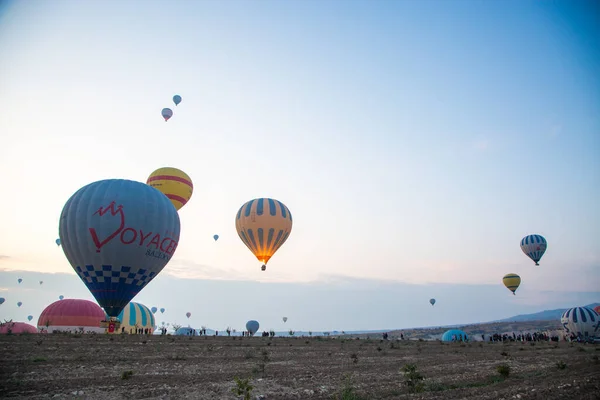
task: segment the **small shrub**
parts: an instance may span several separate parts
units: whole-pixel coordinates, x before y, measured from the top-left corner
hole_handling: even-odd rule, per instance
[[[44,357],[37,357],[33,359],[33,362],[45,362],[48,360]]]
[[[343,381],[341,389],[338,395],[334,396],[336,400],[363,400],[355,391],[352,379],[350,375],[344,375]]]
[[[356,353],[352,353],[350,356],[350,357],[355,365],[358,361],[358,357]]]
[[[562,361],[558,361],[556,364],[557,369],[562,370],[566,369],[567,365]]]
[[[503,351],[502,353],[501,351],[501,355],[507,357],[510,355],[508,353]]]
[[[250,378],[243,379],[236,377],[234,379],[236,386],[230,390],[236,395],[239,396],[243,396],[243,400],[251,400],[252,392],[254,388],[250,382]]]
[[[125,370],[127,371],[123,371],[123,373],[121,375],[121,379],[124,380],[130,379],[133,375],[133,371],[131,370]]]
[[[409,393],[419,393],[424,390],[424,386],[423,382],[424,378],[417,370],[417,366],[414,364],[407,364],[402,367],[402,371],[404,374],[405,380],[405,384],[407,385]]]
[[[510,374],[510,366],[506,365],[507,364],[503,364],[498,366],[497,367],[497,371],[503,378],[507,378]]]

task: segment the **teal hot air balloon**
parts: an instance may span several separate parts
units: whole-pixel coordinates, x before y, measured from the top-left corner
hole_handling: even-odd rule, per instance
[[[215,234],[213,237],[213,238],[216,242],[219,238],[219,235]]]
[[[171,109],[167,108],[163,108],[161,112],[162,117],[165,119],[165,122],[169,120],[173,115],[173,111]]]
[[[546,239],[542,236],[537,234],[531,234],[521,239],[520,246],[522,251],[534,262],[536,266],[539,266],[539,262],[544,254],[547,248],[547,243]]]
[[[154,279],[167,264],[176,250],[180,232],[180,220],[177,212],[168,198],[155,188],[140,182],[117,179],[112,179],[94,182],[81,188],[66,202],[60,217],[59,232],[63,250],[72,267],[85,284],[109,317],[116,318],[126,305],[150,282]]]
[[[181,103],[182,99],[180,95],[174,95],[173,97],[173,101],[176,106]]]
[[[257,332],[259,328],[259,324],[258,322],[254,320],[251,320],[246,323],[246,330],[252,335],[253,335]]]
[[[20,307],[21,307],[23,303],[19,301],[18,303],[17,301],[17,306]]]
[[[59,297],[59,300],[63,300],[64,298],[63,294],[62,296],[61,294]]]
[[[27,317],[28,321],[30,321],[34,318],[32,317],[34,316],[30,315]]]
[[[160,311],[162,315],[165,311],[165,308],[161,308]]]
[[[154,315],[157,311],[158,310],[157,307],[153,307],[152,306],[151,311]]]
[[[22,278],[18,278],[18,280],[17,280],[19,284],[21,284],[23,280]]]
[[[5,298],[1,297],[0,298],[0,305],[4,303],[5,302]]]
[[[434,306],[436,302],[437,301],[433,298],[432,297],[429,301],[432,306]]]
[[[60,246],[61,242],[60,243],[60,238],[57,238],[55,241],[56,245],[59,246]]]

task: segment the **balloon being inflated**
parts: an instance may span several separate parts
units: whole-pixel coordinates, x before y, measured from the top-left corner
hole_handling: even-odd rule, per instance
[[[177,212],[167,197],[153,187],[140,182],[117,179],[110,179],[95,182],[80,188],[66,203],[60,217],[59,232],[62,248],[70,264],[96,299],[98,303],[110,317],[117,317],[123,309],[167,264],[176,250],[180,233],[180,220]]]

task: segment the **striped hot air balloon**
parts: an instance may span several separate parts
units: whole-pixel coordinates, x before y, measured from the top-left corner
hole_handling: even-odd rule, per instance
[[[519,286],[520,286],[521,280],[520,276],[514,273],[508,273],[510,274],[506,274],[503,278],[503,282],[506,287],[511,291],[512,291],[514,296],[516,291]]]
[[[561,318],[561,323],[566,333],[584,337],[595,337],[600,335],[600,315],[595,311],[586,307],[575,307],[564,312]]]
[[[292,216],[288,208],[280,201],[268,198],[258,198],[249,201],[242,206],[237,213],[235,222],[238,234],[243,243],[247,246],[259,261],[263,263],[262,270],[264,271],[268,262],[275,253],[287,240],[291,232],[293,223]]]
[[[540,260],[544,254],[547,248],[547,243],[546,239],[542,236],[537,234],[533,234],[526,236],[521,240],[520,245],[521,249],[528,257],[534,261],[536,266],[538,266]]]
[[[193,191],[193,184],[191,178],[184,172],[176,168],[168,167],[164,167],[156,170],[151,174],[147,180],[147,184],[157,189],[167,196],[176,209],[179,210],[191,199]]]

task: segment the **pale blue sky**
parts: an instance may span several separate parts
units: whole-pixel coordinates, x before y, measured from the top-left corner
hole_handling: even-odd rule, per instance
[[[160,276],[137,297],[139,301],[163,278],[174,284],[228,286],[213,280],[245,281],[250,289],[256,281],[313,287],[330,287],[331,276],[370,280],[368,286],[396,283],[397,308],[412,301],[424,302],[445,290],[460,303],[491,293],[484,284],[498,289],[498,317],[520,313],[520,307],[542,307],[552,301],[591,303],[600,295],[600,11],[593,1],[396,1],[177,1],[163,2],[35,1],[7,3],[0,10],[0,163],[6,195],[0,198],[0,269],[73,273],[62,251],[55,246],[60,210],[71,194],[93,180],[119,177],[144,181],[154,169],[166,165],[182,168],[196,184],[192,200],[181,210],[182,232],[179,250]],[[294,215],[294,231],[264,272],[234,231],[234,214],[245,201],[257,197],[273,197],[285,203]],[[519,249],[520,238],[529,233],[543,234],[550,244],[539,269]],[[466,322],[489,319],[485,312],[453,308],[447,318]],[[518,272],[524,280],[515,299],[499,282],[507,272]],[[167,124],[159,113],[177,93],[184,99]],[[387,326],[366,315],[358,323],[354,312],[346,324],[363,329]],[[15,290],[2,273],[0,297]],[[232,305],[208,303],[222,314],[233,315]],[[334,302],[334,290],[320,292],[321,302]],[[301,313],[308,305],[291,302],[289,310]],[[256,314],[270,315],[271,309],[256,305]],[[417,310],[409,317],[421,326]],[[57,291],[75,288],[57,283]]]

